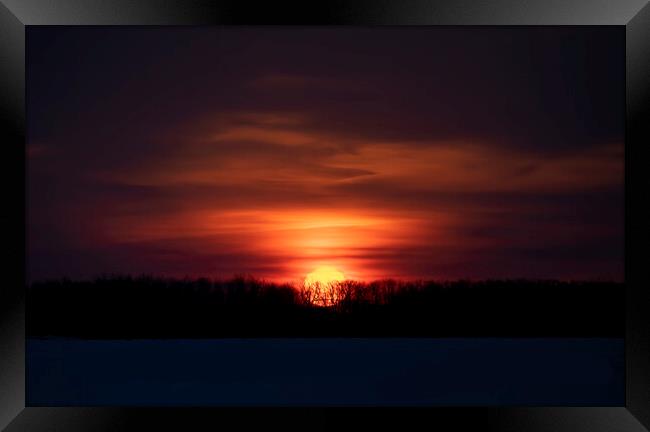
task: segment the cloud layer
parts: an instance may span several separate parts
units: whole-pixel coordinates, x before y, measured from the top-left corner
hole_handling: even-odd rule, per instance
[[[623,101],[622,32],[607,28],[489,29],[227,29],[30,29],[29,53],[28,226],[28,263],[30,279],[61,276],[86,277],[106,272],[227,277],[240,272],[278,280],[298,279],[318,265],[333,265],[353,278],[451,278],[534,277],[623,279]]]

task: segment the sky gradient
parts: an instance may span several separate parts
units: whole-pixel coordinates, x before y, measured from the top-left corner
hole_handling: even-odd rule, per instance
[[[330,265],[354,279],[397,278],[471,279],[498,278],[623,279],[624,177],[624,29],[614,27],[456,28],[74,28],[28,28],[27,262],[29,280],[66,276],[79,279],[109,273],[226,277],[243,272],[272,280],[298,280],[319,265]]]

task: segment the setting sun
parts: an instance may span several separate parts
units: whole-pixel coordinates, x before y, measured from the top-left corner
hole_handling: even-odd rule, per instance
[[[324,285],[328,285],[334,282],[339,282],[345,280],[345,276],[342,272],[331,266],[321,266],[308,273],[304,281],[305,285],[310,286],[316,284]]]

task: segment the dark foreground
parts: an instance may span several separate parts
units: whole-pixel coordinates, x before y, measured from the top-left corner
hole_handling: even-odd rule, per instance
[[[327,405],[404,406],[451,405],[624,406],[624,339],[576,338],[549,339],[537,338],[497,339],[493,338],[465,339],[448,338],[440,339],[317,339],[302,339],[142,340],[27,340],[26,402],[28,406],[148,406],[159,405],[292,406]]]
[[[600,282],[569,282],[520,280],[469,282],[418,282],[381,281],[370,283],[347,282],[337,286],[337,292],[330,293],[337,301],[330,307],[314,306],[314,290],[300,290],[288,285],[276,285],[249,278],[237,278],[227,281],[127,278],[105,278],[83,282],[64,280],[33,284],[28,288],[27,329],[28,337],[68,337],[92,339],[123,339],[260,337],[624,337],[624,286],[618,283]]]

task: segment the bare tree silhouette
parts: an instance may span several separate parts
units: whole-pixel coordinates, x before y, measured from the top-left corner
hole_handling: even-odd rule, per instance
[[[275,284],[241,274],[229,280],[192,279],[167,279],[148,276],[101,276],[93,281],[56,280],[37,282],[28,287],[27,303],[27,332],[30,337],[65,336],[96,338],[123,337],[162,337],[318,336],[591,336],[616,337],[624,334],[624,285],[612,282],[565,282],[549,280],[425,281],[382,280],[366,282],[348,280],[326,284]]]

